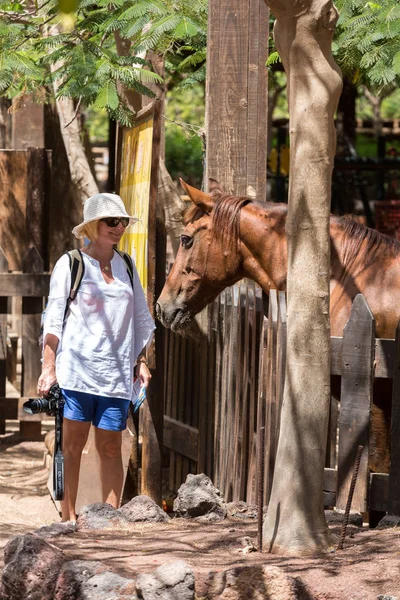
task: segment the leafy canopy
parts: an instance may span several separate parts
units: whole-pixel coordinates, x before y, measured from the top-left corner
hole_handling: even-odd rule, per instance
[[[385,97],[400,85],[400,2],[396,0],[381,0],[377,2],[362,0],[336,0],[335,4],[340,11],[340,15],[337,25],[332,50],[336,61],[348,78],[356,84],[364,84],[377,96]],[[267,63],[273,67],[280,59],[276,50],[273,46]]]
[[[0,2],[0,95],[17,99],[28,93],[39,102],[48,99],[55,83],[57,98],[70,97],[84,105],[105,109],[111,117],[126,125],[132,124],[133,115],[124,103],[119,91],[119,83],[144,95],[153,95],[147,84],[162,81],[161,77],[150,70],[148,64],[143,58],[147,50],[154,50],[165,55],[168,66],[172,70],[184,72],[191,71],[195,79],[197,70],[204,68],[206,39],[207,7],[206,0],[195,0],[191,2],[159,0],[84,0],[79,4],[72,27],[64,28],[57,0],[23,0],[19,2]],[[119,56],[116,48],[115,37],[116,32],[130,43],[129,56]]]

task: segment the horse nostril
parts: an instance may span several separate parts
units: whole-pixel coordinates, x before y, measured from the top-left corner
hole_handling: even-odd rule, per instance
[[[161,317],[161,307],[159,303],[157,301],[156,305],[155,310],[156,308],[156,315],[159,320]]]

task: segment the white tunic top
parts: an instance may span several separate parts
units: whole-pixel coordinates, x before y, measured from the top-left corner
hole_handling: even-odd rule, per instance
[[[44,327],[44,339],[47,334],[54,334],[59,340],[56,359],[56,373],[58,382],[61,388],[116,398],[131,399],[133,380],[133,367],[140,351],[147,345],[155,328],[154,322],[150,314],[136,269],[134,266],[134,290],[132,287],[124,260],[115,251],[111,263],[114,280],[110,285],[105,282],[97,260],[83,253],[85,271],[75,299],[71,302],[63,327],[63,320],[67,299],[70,293],[71,279],[68,254],[63,255],[56,264],[51,277],[49,299],[45,314]]]

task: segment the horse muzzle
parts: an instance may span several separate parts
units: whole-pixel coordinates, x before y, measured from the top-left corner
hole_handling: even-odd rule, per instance
[[[159,321],[167,328],[169,328],[173,331],[178,331],[183,329],[189,325],[193,317],[190,311],[182,307],[176,307],[175,305],[163,302],[159,299],[156,304],[156,315]]]

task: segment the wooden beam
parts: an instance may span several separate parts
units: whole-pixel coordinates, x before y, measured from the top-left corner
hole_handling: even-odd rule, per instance
[[[41,274],[29,273],[17,273],[0,273],[0,297],[31,297],[42,298],[48,295],[50,279],[50,274],[40,273]]]
[[[199,429],[187,425],[165,415],[164,418],[164,446],[194,461],[197,461],[198,453]]]
[[[394,339],[375,338],[375,378],[391,378],[393,374],[394,365],[396,354],[396,344]],[[331,375],[342,375],[342,361],[343,339],[344,338],[332,336],[331,339]]]

